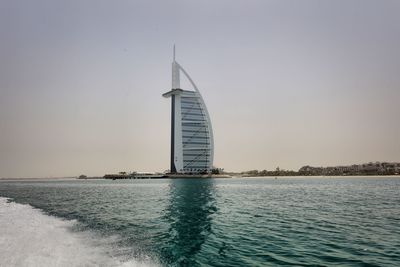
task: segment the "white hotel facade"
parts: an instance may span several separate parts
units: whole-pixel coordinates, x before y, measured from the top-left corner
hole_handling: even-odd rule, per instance
[[[189,75],[175,59],[175,46],[172,67],[172,90],[162,95],[167,98],[171,97],[171,150],[170,173],[191,173],[195,174],[202,173],[210,173],[213,167],[214,147],[213,132],[210,117],[203,99],[197,87]],[[194,90],[188,90],[180,88],[180,75],[182,73],[188,79]]]

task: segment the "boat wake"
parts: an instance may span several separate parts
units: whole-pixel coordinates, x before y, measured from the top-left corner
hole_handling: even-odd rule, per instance
[[[115,244],[115,238],[109,238],[99,237],[90,232],[77,232],[72,230],[77,223],[76,221],[64,220],[54,217],[46,215],[39,210],[27,205],[10,202],[9,199],[0,197],[0,267],[11,266],[38,266],[42,267],[51,266],[69,267],[76,266],[157,266],[149,260],[145,261],[134,259],[126,259],[122,258],[118,255],[113,256],[113,251],[117,251],[113,244]]]

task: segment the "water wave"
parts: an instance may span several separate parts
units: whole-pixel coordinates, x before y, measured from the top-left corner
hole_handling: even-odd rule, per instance
[[[15,203],[6,198],[0,197],[0,266],[38,266],[42,267],[51,266],[69,267],[74,266],[155,266],[156,264],[149,261],[143,261],[135,259],[124,258],[118,255],[118,249],[112,246],[115,241],[115,237],[108,238],[96,236],[96,234],[89,232],[80,232],[72,231],[77,222],[72,220],[64,220],[44,214],[39,210],[27,205]]]

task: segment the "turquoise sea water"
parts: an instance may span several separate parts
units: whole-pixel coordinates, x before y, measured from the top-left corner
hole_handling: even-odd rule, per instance
[[[42,211],[45,215],[73,221],[73,225],[69,230],[72,234],[91,233],[98,239],[113,237],[107,253],[112,257],[119,257],[123,262],[133,258],[163,266],[400,266],[400,178],[241,178],[237,179],[181,179],[108,181],[104,180],[24,181],[0,181],[0,196],[9,198],[13,202],[27,204]],[[89,266],[83,261],[82,266]]]

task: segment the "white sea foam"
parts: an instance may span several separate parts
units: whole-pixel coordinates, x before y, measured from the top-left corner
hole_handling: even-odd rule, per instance
[[[43,214],[41,211],[30,206],[16,203],[10,202],[5,198],[0,197],[0,267],[23,266],[36,266],[40,267],[53,266],[67,267],[78,266],[144,266],[155,265],[148,262],[144,262],[133,259],[125,260],[111,256],[110,251],[111,248],[107,246],[108,242],[106,238],[96,238],[96,236],[87,232],[74,232],[70,230],[76,222],[61,219]]]

